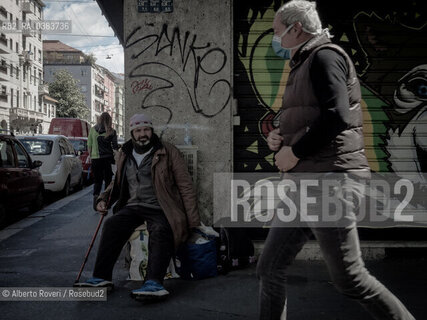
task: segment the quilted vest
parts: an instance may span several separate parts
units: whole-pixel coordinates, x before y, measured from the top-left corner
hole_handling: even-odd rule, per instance
[[[362,127],[363,123],[361,104],[361,92],[354,66],[350,58],[342,48],[332,43],[326,35],[319,35],[309,40],[291,61],[291,69],[282,103],[282,112],[280,118],[280,132],[284,138],[283,145],[292,146],[308,131],[313,123],[320,115],[320,106],[314,92],[310,76],[310,67],[314,56],[317,51],[326,48],[333,49],[345,58],[348,70],[347,85],[350,108],[350,120],[347,128],[340,133],[327,145],[318,152],[308,157],[301,159],[291,172],[344,172],[353,171],[356,175],[358,171],[369,172],[369,166],[365,153]]]

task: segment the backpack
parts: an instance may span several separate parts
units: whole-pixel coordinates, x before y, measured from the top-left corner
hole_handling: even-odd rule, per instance
[[[220,235],[217,247],[218,256],[217,257],[217,265],[218,273],[225,274],[232,270],[240,269],[256,262],[254,254],[254,247],[251,238],[250,239],[248,228],[228,228],[222,227],[218,230]]]

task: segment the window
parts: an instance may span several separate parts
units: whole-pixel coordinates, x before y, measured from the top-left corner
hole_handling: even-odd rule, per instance
[[[16,79],[19,79],[19,76],[20,70],[17,66],[16,68]]]
[[[14,146],[17,154],[18,162],[18,167],[22,168],[26,168],[30,167],[30,162],[24,150],[21,146],[21,145],[16,142],[14,142]]]
[[[19,45],[17,41],[16,44],[16,53],[19,53]]]
[[[12,63],[10,65],[10,76],[13,77],[14,67]]]
[[[0,65],[0,70],[2,73],[7,74],[7,66],[6,61],[2,59]]]
[[[9,41],[9,46],[12,51],[13,49],[13,41],[11,38]]]
[[[14,167],[14,158],[12,146],[9,141],[1,140],[0,143],[0,167],[7,168]]]
[[[78,151],[82,151],[83,152],[87,151],[87,141],[83,140],[76,139],[74,140],[70,140],[70,141],[73,146],[74,150]]]
[[[14,95],[14,91],[11,87],[11,108],[15,107],[13,105],[14,100],[13,102]]]
[[[16,104],[17,109],[18,108],[21,106],[19,105],[20,101],[19,98],[20,92],[21,91],[17,90],[17,94],[16,99],[17,97],[16,101],[17,103]]]
[[[31,154],[36,155],[50,155],[52,151],[53,145],[53,141],[49,140],[33,138],[25,138],[21,140],[20,141],[24,146],[27,151]]]
[[[65,140],[61,139],[59,141],[59,146],[61,154],[62,155],[66,155],[68,152],[67,144],[66,144]]]
[[[67,150],[68,154],[71,155],[75,155],[75,150],[73,146],[69,141],[64,141],[66,142]]]

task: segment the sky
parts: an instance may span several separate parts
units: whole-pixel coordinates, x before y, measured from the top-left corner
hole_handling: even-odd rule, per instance
[[[47,34],[43,36],[43,40],[58,40],[87,54],[92,53],[97,59],[96,63],[107,68],[109,70],[116,73],[124,73],[124,56],[123,49],[118,40],[114,35],[114,32],[103,15],[96,1],[90,0],[43,0],[46,5],[44,9],[44,20],[71,20],[72,32],[68,34]],[[107,59],[108,55],[112,59]]]

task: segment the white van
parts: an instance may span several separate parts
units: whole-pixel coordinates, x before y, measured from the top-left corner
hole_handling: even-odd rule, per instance
[[[72,145],[66,137],[61,135],[35,135],[33,136],[19,136],[17,137],[31,155],[32,159],[42,161],[42,165],[40,169],[44,183],[45,189],[55,192],[61,191],[65,197],[69,194],[71,188],[81,189],[83,185],[82,164]]]

